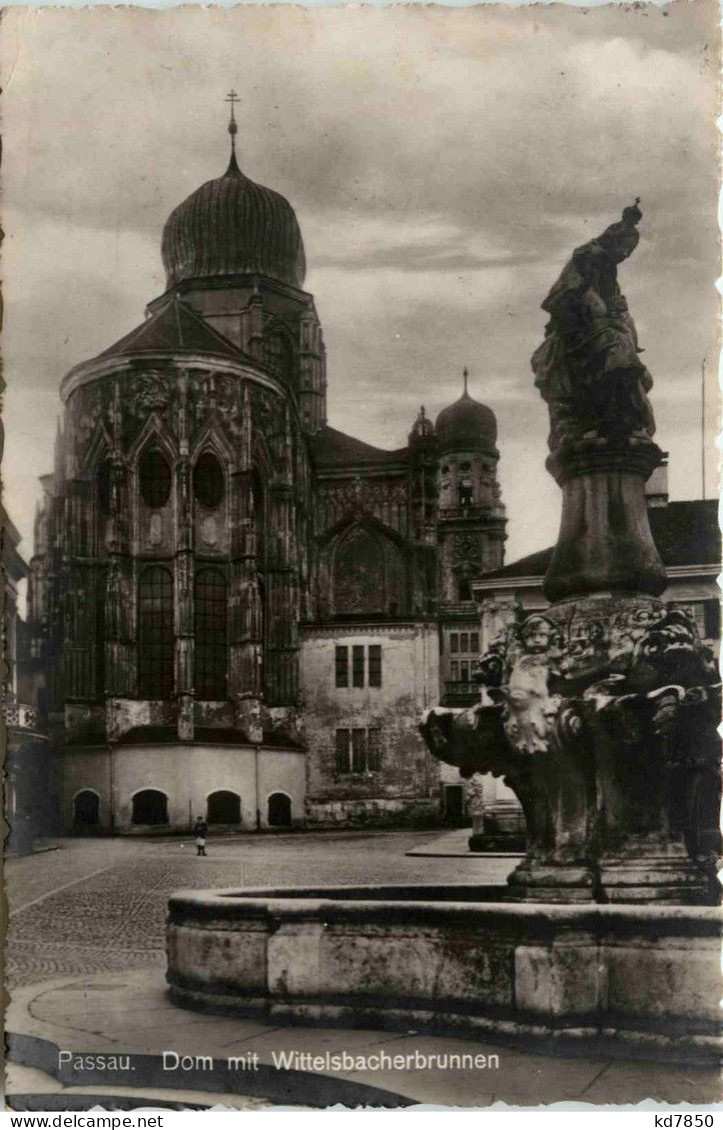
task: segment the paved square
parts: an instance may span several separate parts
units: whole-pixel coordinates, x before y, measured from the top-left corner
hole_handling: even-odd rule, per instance
[[[165,920],[168,895],[179,888],[196,888],[313,885],[326,886],[361,883],[413,884],[443,882],[468,884],[502,882],[517,861],[513,859],[406,857],[408,849],[440,839],[438,832],[371,832],[351,831],[264,835],[209,839],[208,857],[196,857],[193,839],[69,839],[52,841],[56,849],[6,862],[6,883],[11,913],[7,965],[10,985],[28,984],[61,973],[88,974],[165,964]]]

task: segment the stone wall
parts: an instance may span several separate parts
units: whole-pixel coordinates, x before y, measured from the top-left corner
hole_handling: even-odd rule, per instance
[[[67,830],[73,830],[73,799],[80,790],[93,790],[99,797],[100,831],[111,832],[111,802],[114,812],[114,831],[122,833],[149,832],[148,825],[135,825],[132,820],[133,795],[142,790],[151,789],[167,794],[168,802],[168,823],[157,830],[177,832],[189,831],[194,819],[205,814],[208,795],[218,791],[229,791],[241,797],[241,827],[249,831],[256,826],[257,795],[261,827],[268,827],[268,796],[281,792],[290,798],[292,825],[304,822],[304,753],[293,750],[260,748],[257,755],[252,747],[159,744],[121,746],[109,751],[107,747],[66,750],[57,760],[62,819]],[[258,759],[258,785],[255,777]]]
[[[351,821],[385,821],[409,809],[434,810],[437,804],[439,768],[427,752],[418,731],[419,715],[438,695],[438,635],[435,623],[414,622],[394,625],[339,625],[304,629],[301,638],[301,687],[307,757],[307,818],[312,823],[345,823]],[[337,730],[366,730],[379,730],[380,754],[379,769],[367,772],[337,772]],[[364,647],[366,664],[370,645],[381,646],[382,666],[381,687],[369,686],[366,667],[363,687],[336,687],[336,646],[349,648],[349,682],[352,683],[351,660],[353,646]]]

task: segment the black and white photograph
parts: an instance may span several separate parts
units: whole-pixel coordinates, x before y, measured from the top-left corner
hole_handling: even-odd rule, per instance
[[[706,1128],[723,1108],[720,669],[719,374],[720,7],[712,0],[665,3],[174,7],[5,7],[0,16],[2,164],[2,485],[6,1110],[17,1112],[129,1111],[128,1127],[176,1125],[133,1118],[226,1112],[381,1111],[635,1108],[696,1111]]]

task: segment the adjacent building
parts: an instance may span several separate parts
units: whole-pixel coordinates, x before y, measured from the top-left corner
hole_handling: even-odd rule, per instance
[[[12,854],[26,853],[32,849],[34,836],[47,828],[52,820],[52,801],[48,784],[48,740],[40,728],[33,687],[27,678],[27,661],[29,657],[29,640],[25,623],[19,612],[19,585],[28,577],[29,567],[19,551],[20,535],[4,507],[0,503],[0,528],[2,532],[3,610],[3,655],[4,659],[2,707],[2,720],[5,736],[4,783],[4,813],[9,826],[8,851]],[[3,446],[3,430],[0,422],[0,458]]]

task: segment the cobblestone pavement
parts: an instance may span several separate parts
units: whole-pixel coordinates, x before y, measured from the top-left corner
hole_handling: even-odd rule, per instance
[[[58,849],[7,862],[5,876],[11,915],[5,966],[10,985],[28,984],[59,973],[86,974],[164,964],[166,902],[171,891],[181,888],[245,887],[268,885],[330,885],[348,883],[484,883],[502,881],[517,861],[513,860],[408,857],[403,854],[413,846],[440,837],[437,831],[429,833],[397,832],[366,833],[350,832],[265,836],[209,841],[209,857],[197,858],[191,840],[56,840]]]

